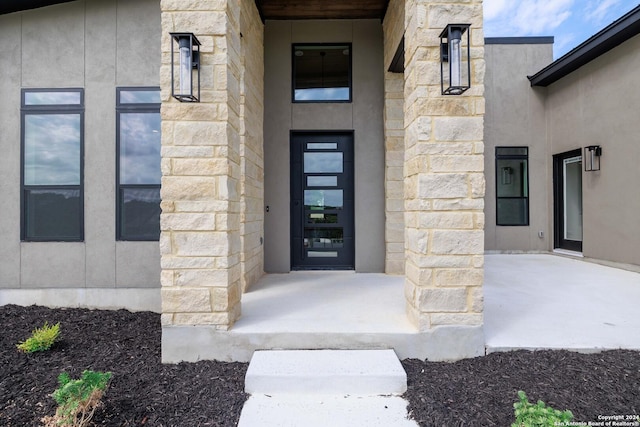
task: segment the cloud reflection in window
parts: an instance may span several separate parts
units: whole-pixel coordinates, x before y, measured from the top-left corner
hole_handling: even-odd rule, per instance
[[[24,181],[25,185],[80,185],[80,147],[81,143],[80,126],[80,114],[27,114],[25,116]]]
[[[160,184],[161,179],[160,158],[161,137],[160,128],[160,113],[121,113],[120,118],[120,184]]]

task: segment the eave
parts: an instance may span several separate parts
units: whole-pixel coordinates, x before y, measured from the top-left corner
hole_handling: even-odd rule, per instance
[[[640,5],[632,10],[575,48],[540,71],[532,76],[528,76],[532,86],[546,87],[557,81],[604,54],[619,45],[640,33]]]

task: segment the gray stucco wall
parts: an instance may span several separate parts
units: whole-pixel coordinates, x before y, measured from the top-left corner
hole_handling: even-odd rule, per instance
[[[0,150],[3,154],[0,158],[0,198],[6,202],[0,220],[0,288],[119,287],[159,287],[160,267],[158,242],[115,242],[115,212],[116,194],[115,183],[116,131],[115,94],[117,86],[158,86],[160,62],[160,13],[159,0],[114,0],[71,2],[34,10],[0,16],[0,60],[3,77],[0,81]],[[85,128],[84,187],[85,241],[80,243],[41,242],[20,242],[20,88],[58,88],[78,87],[85,89]]]
[[[485,208],[485,250],[490,251],[544,251],[550,249],[553,239],[551,234],[552,220],[549,209],[551,158],[546,145],[546,134],[544,89],[532,89],[527,76],[535,73],[552,62],[552,44],[495,44],[487,41],[485,48],[486,71],[485,82],[486,111],[485,118],[485,169],[486,185]],[[525,146],[529,148],[529,182],[530,226],[496,226],[496,203],[495,148],[501,146]],[[538,237],[539,230],[545,234],[543,238]]]
[[[638,194],[640,147],[638,143],[640,100],[638,95],[637,72],[640,67],[640,36],[636,36],[548,87],[547,109],[550,155],[556,154],[591,145],[602,145],[601,172],[583,172],[583,253],[585,257],[622,263],[640,265],[640,252],[637,247],[640,240],[640,222],[637,215],[640,210],[640,198]]]
[[[264,134],[265,154],[265,205],[269,206],[269,213],[265,213],[265,272],[288,272],[290,268],[290,225],[289,136],[290,130],[354,130],[355,158],[355,200],[356,272],[384,272],[384,206],[383,65],[382,27],[379,20],[341,20],[337,21],[267,21],[265,28],[265,122]],[[312,43],[351,42],[353,51],[353,102],[330,104],[291,104],[291,43]]]

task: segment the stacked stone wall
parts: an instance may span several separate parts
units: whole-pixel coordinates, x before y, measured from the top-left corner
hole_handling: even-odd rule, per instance
[[[386,247],[385,260],[385,273],[390,274],[404,274],[405,260],[404,237],[404,186],[403,181],[404,151],[404,76],[400,73],[393,73],[388,70],[404,34],[404,0],[391,0],[388,7],[383,24],[384,38],[385,93],[384,120],[385,144],[385,243]]]
[[[220,329],[228,329],[240,315],[241,281],[241,216],[240,212],[241,152],[241,75],[240,2],[222,0],[192,1],[162,0],[162,64],[160,73],[162,93],[162,143],[161,236],[160,240],[163,325],[212,325]],[[201,103],[181,103],[170,97],[171,76],[170,72],[171,32],[193,32],[201,42]]]
[[[482,28],[482,2],[477,0],[463,2],[437,2],[422,0],[407,0],[405,6],[405,69],[404,78],[405,122],[404,189],[406,270],[405,289],[409,317],[422,331],[445,325],[480,326],[483,321],[482,311],[484,200],[485,184],[483,172],[484,58],[484,40]],[[471,23],[471,89],[459,96],[445,96],[440,93],[439,33],[450,23]]]
[[[264,162],[263,139],[264,93],[264,26],[253,1],[241,1],[241,38],[242,54],[241,107],[240,111],[241,125],[241,216],[241,251],[242,289],[246,290],[260,278],[264,271],[263,241],[264,231]]]

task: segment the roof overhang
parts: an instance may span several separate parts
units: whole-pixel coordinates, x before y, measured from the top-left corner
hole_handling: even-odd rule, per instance
[[[286,20],[293,19],[383,19],[388,6],[389,0],[308,0],[304,1],[296,0],[255,0],[256,5],[263,20],[272,19]],[[0,15],[48,6],[72,1],[74,0],[5,0],[0,2]]]
[[[68,2],[73,0],[5,0],[0,2],[0,15],[32,9]]]
[[[551,64],[532,76],[528,76],[532,86],[537,86],[546,87],[562,78],[640,33],[640,5],[632,10]]]
[[[263,20],[288,20],[321,19],[383,19],[386,12],[389,0],[307,0],[303,1],[297,0],[255,0],[255,3]]]

